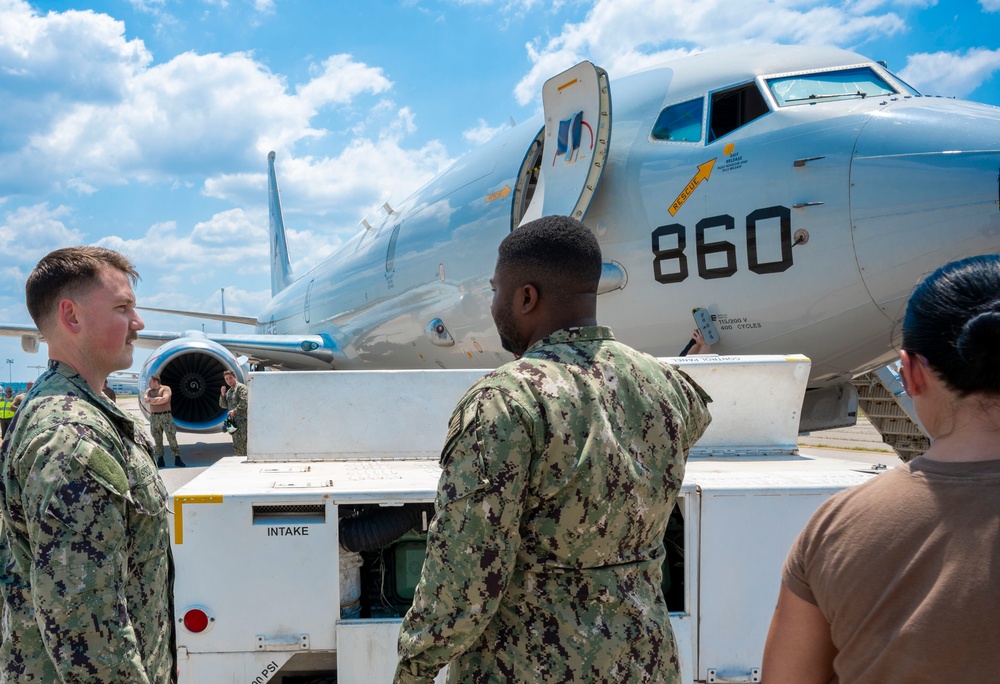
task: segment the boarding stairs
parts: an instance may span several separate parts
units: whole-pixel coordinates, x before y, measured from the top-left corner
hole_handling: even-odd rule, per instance
[[[914,410],[912,400],[905,392],[894,364],[875,370],[855,378],[852,382],[858,393],[859,407],[882,436],[883,441],[895,451],[901,460],[907,462],[924,453],[930,447],[930,441],[920,426]]]

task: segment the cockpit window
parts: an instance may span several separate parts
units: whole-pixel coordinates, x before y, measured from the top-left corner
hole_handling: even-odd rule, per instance
[[[703,97],[692,100],[669,106],[662,110],[653,126],[652,139],[682,142],[701,142],[702,135]]]
[[[710,120],[708,141],[711,142],[727,134],[769,112],[768,107],[763,96],[755,83],[749,83],[739,87],[717,92],[712,94]]]
[[[768,86],[779,106],[791,106],[848,99],[895,94],[897,91],[872,69],[868,67],[856,68],[775,78],[766,80]]]

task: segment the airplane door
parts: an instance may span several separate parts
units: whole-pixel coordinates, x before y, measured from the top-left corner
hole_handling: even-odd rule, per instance
[[[545,121],[541,148],[534,142],[526,157],[522,177],[537,167],[538,177],[530,203],[517,224],[521,225],[538,217],[549,215],[567,215],[580,220],[584,218],[605,167],[611,130],[611,110],[610,89],[607,73],[590,62],[584,61],[545,82],[542,90]]]

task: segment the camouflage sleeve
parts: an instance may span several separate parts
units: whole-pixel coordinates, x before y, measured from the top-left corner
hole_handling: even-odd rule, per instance
[[[236,384],[236,405],[233,407],[239,417],[245,417],[248,409],[248,389],[246,385],[242,384]]]
[[[413,604],[401,627],[395,683],[431,682],[442,667],[473,645],[493,616],[506,589],[520,543],[519,523],[525,499],[525,488],[533,447],[532,422],[525,411],[497,389],[485,388],[465,400],[453,414],[442,458],[443,473],[439,484],[435,515],[428,532],[426,556]]]
[[[66,426],[37,439],[30,447],[37,455],[25,481],[22,497],[32,555],[30,581],[35,613],[44,645],[62,681],[148,684],[125,600],[126,556],[125,498],[129,488],[126,473],[99,443],[78,434],[76,427]]]
[[[713,420],[707,406],[713,399],[692,378],[676,367],[664,365],[665,370],[673,381],[681,405],[675,407],[683,418],[683,437],[681,446],[686,460],[690,448],[699,440]]]

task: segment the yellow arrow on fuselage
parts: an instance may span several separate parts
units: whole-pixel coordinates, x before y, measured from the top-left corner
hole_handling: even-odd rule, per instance
[[[507,184],[503,188],[490,194],[486,198],[486,203],[489,203],[498,199],[502,199],[509,195],[512,190]]]
[[[698,171],[670,206],[669,211],[671,217],[675,215],[702,181],[707,181],[710,176],[716,162],[716,158],[713,159],[698,166]]]

